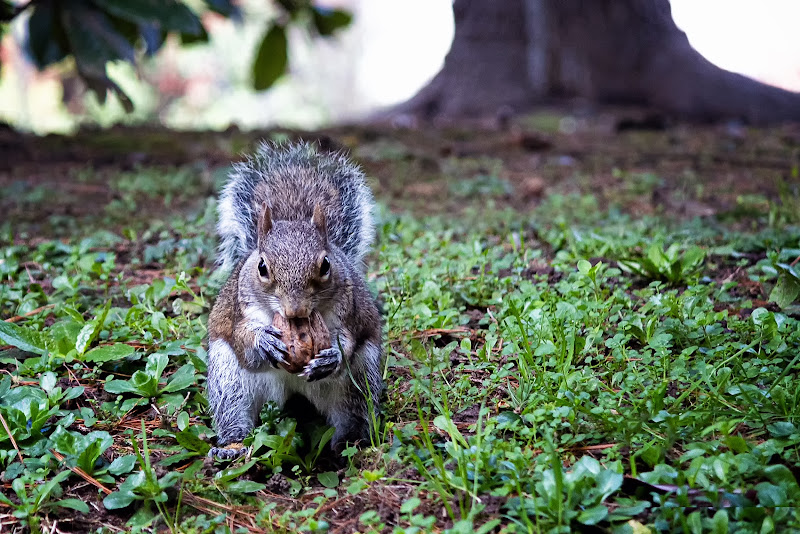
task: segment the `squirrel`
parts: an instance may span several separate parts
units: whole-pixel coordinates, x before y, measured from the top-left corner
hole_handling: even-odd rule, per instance
[[[220,240],[217,262],[219,272],[230,274],[220,291],[208,319],[209,344],[206,392],[217,436],[217,446],[210,449],[209,456],[227,460],[248,452],[241,442],[255,426],[262,406],[271,400],[281,408],[293,393],[306,397],[334,429],[331,445],[336,450],[368,438],[371,427],[370,409],[377,411],[383,386],[382,318],[376,300],[367,287],[364,259],[374,239],[373,197],[361,170],[340,153],[322,153],[310,143],[268,144],[262,142],[252,156],[235,165],[219,198],[217,230]],[[315,311],[320,313],[330,333],[333,347],[320,351],[299,374],[292,374],[279,366],[287,350],[271,320],[276,312],[288,319],[309,317]]]

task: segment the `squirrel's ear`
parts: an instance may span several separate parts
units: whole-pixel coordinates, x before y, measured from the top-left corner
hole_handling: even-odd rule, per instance
[[[316,204],[314,208],[312,219],[313,224],[315,225],[320,233],[323,237],[327,237],[326,219],[324,210],[320,204]]]
[[[258,238],[259,240],[266,236],[270,232],[272,228],[272,219],[271,210],[266,201],[262,205],[262,210],[258,220]]]

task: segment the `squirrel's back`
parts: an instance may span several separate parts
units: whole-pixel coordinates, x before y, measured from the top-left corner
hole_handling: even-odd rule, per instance
[[[321,153],[315,145],[303,142],[282,144],[261,143],[254,154],[244,162],[236,163],[220,196],[217,228],[220,239],[218,263],[222,270],[228,271],[257,247],[257,220],[264,202],[268,203],[274,220],[308,220],[312,218],[315,205],[320,205],[325,213],[328,238],[346,254],[356,266],[360,265],[373,242],[374,228],[372,213],[374,201],[361,170],[342,153]]]

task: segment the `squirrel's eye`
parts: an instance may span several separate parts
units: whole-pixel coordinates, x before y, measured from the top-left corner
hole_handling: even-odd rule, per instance
[[[328,258],[327,256],[323,258],[323,259],[320,266],[320,277],[326,277],[330,272],[330,263]]]
[[[268,278],[268,270],[266,265],[263,259],[261,259],[258,265],[258,269],[260,277],[263,278]]]

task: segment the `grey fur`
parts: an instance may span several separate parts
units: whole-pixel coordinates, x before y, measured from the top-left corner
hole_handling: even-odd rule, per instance
[[[359,169],[340,154],[319,154],[314,146],[305,143],[281,146],[262,144],[252,158],[237,166],[221,196],[218,227],[221,239],[219,268],[231,272],[209,317],[209,346],[207,392],[220,447],[214,447],[210,455],[228,459],[246,453],[240,449],[225,449],[220,446],[242,441],[253,428],[264,403],[271,401],[282,407],[291,394],[304,395],[335,429],[332,441],[334,447],[369,438],[371,405],[377,413],[383,388],[382,375],[383,356],[381,318],[374,298],[366,286],[363,259],[373,240],[372,196]],[[315,310],[322,314],[334,346],[317,354],[300,374],[291,374],[278,366],[286,349],[271,322],[274,314],[305,317]],[[321,278],[319,264],[322,257],[329,261],[330,273]],[[323,213],[313,213],[318,205]],[[267,270],[262,276],[261,262]]]
[[[219,220],[217,228],[220,240],[217,263],[226,273],[256,248],[256,221],[262,207],[256,194],[257,186],[266,185],[268,196],[267,200],[275,220],[311,220],[314,206],[304,202],[309,195],[319,201],[327,197],[326,186],[331,186],[339,192],[341,201],[328,203],[325,215],[328,222],[328,233],[332,241],[347,254],[356,266],[360,267],[374,240],[374,227],[372,219],[374,199],[361,170],[342,153],[320,153],[312,143],[281,144],[261,142],[254,154],[244,162],[234,164],[229,180],[221,194],[218,209]]]

